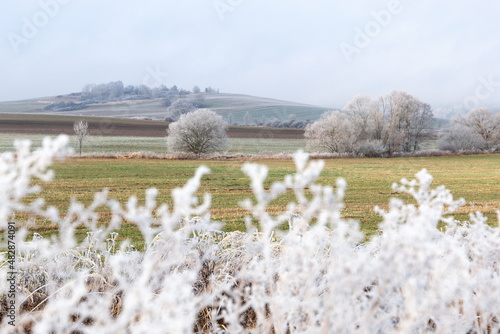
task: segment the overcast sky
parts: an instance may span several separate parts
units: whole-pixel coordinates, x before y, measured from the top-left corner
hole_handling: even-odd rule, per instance
[[[198,85],[203,88],[209,85],[223,92],[248,94],[330,107],[340,107],[358,93],[375,97],[394,89],[404,90],[430,104],[500,104],[500,2],[489,0],[402,0],[398,1],[358,0],[156,0],[44,0],[38,1],[2,0],[0,16],[0,100],[4,101],[61,94],[80,91],[85,84],[121,80],[124,84],[173,85],[188,89]]]

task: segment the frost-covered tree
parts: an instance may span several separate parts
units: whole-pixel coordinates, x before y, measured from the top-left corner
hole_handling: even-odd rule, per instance
[[[177,119],[182,115],[193,111],[197,108],[196,107],[189,99],[184,98],[180,98],[171,104],[171,105],[168,109],[172,118]]]
[[[484,142],[482,138],[479,134],[475,133],[469,128],[461,124],[454,122],[447,133],[443,135],[440,139],[438,143],[438,148],[441,150],[454,152],[463,151],[481,150],[486,148]]]
[[[81,120],[76,122],[75,121],[73,128],[77,139],[79,151],[80,156],[82,153],[82,149],[84,140],[85,140],[89,133],[88,132],[88,122],[86,121]]]
[[[373,131],[373,139],[378,139],[382,140],[388,152],[391,153],[399,151],[412,152],[417,150],[426,133],[431,131],[433,118],[433,113],[430,105],[424,103],[417,98],[403,91],[391,91],[391,92],[378,98],[374,103],[371,115],[371,119]]]
[[[364,140],[368,139],[370,135],[369,122],[371,114],[372,104],[373,104],[371,100],[368,96],[361,95],[357,95],[350,101],[346,105],[343,110],[353,121],[357,122],[359,127],[361,128],[360,139]]]
[[[251,123],[251,119],[250,115],[248,111],[247,110],[244,116],[243,121],[243,122],[245,126],[249,126]]]
[[[205,108],[207,107],[207,103],[204,95],[202,94],[196,94],[196,95],[188,100],[190,102],[196,107],[194,108]]]
[[[321,119],[307,126],[306,127],[304,135],[306,139],[308,148],[315,150],[326,151],[332,153],[347,153],[354,152],[355,148],[355,144],[357,140],[361,130],[347,115],[337,111],[331,111],[322,115]]]
[[[188,152],[196,154],[211,153],[226,150],[228,147],[228,139],[226,131],[227,126],[222,117],[218,115],[214,112],[208,109],[203,109],[181,115],[177,122],[171,123],[168,129],[167,144],[170,151],[175,152]]]
[[[471,130],[475,134],[481,137],[484,148],[489,149],[494,147],[500,144],[500,114],[493,114],[491,110],[484,108],[472,110],[466,116],[458,118],[455,122]]]
[[[343,111],[360,130],[358,141],[363,143],[366,148],[378,148],[374,151],[379,151],[381,142],[384,146],[384,150],[390,154],[398,151],[411,152],[418,150],[420,143],[423,139],[432,129],[433,114],[432,109],[429,104],[424,103],[417,98],[403,91],[393,91],[374,100],[366,96],[358,95],[346,104]],[[370,143],[375,140],[377,143]]]
[[[234,119],[234,115],[231,113],[229,113],[227,117],[227,121],[228,125],[236,125]]]

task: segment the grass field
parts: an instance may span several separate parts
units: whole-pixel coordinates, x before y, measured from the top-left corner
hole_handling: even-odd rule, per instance
[[[372,211],[375,204],[387,209],[388,199],[395,196],[390,185],[404,177],[409,178],[423,168],[427,168],[435,179],[434,186],[444,184],[451,190],[455,198],[464,197],[468,202],[455,217],[461,220],[468,220],[468,214],[479,210],[488,217],[490,222],[496,224],[496,210],[500,209],[500,155],[463,156],[422,158],[360,159],[344,159],[326,160],[326,165],[319,183],[333,185],[337,177],[344,177],[348,184],[344,214],[344,218],[355,219],[361,222],[363,231],[369,235],[376,232],[380,217]],[[55,165],[56,179],[51,183],[43,185],[44,190],[40,196],[46,199],[48,204],[64,210],[71,196],[89,205],[95,191],[105,188],[110,189],[110,198],[117,198],[122,204],[132,195],[137,195],[140,201],[144,200],[144,191],[152,186],[160,190],[158,203],[170,203],[170,193],[173,188],[181,186],[193,175],[196,168],[200,165],[200,161],[189,161],[142,159],[123,160],[111,159],[78,159],[74,158]],[[226,222],[225,230],[240,230],[244,229],[243,220],[246,212],[238,206],[238,202],[245,198],[252,198],[248,180],[241,171],[242,161],[202,161],[205,165],[211,168],[212,173],[203,178],[200,194],[207,192],[212,193],[212,219]],[[266,160],[258,163],[266,164],[270,170],[268,182],[282,180],[284,175],[295,171],[291,160]],[[289,192],[270,206],[270,212],[275,215],[283,211],[287,203],[293,198]],[[122,238],[137,240],[137,232],[127,224],[120,233]],[[54,228],[40,221],[33,221],[36,230],[42,233],[47,233]],[[102,220],[107,221],[107,213],[102,211]],[[17,216],[20,221],[27,217]]]
[[[166,148],[165,137],[143,137],[121,136],[88,136],[84,143],[83,153],[100,154],[124,154],[134,152],[150,152],[158,154],[162,154],[166,153]],[[230,138],[229,141],[231,146],[228,153],[263,154],[269,153],[294,152],[299,149],[305,149],[305,139],[294,139],[272,138],[266,135],[259,138]],[[13,150],[13,141],[16,139],[28,139],[32,141],[34,147],[39,147],[41,142],[46,135],[32,134],[6,133],[0,133],[0,152]],[[71,136],[71,147],[75,148],[76,153],[77,143],[75,136]]]

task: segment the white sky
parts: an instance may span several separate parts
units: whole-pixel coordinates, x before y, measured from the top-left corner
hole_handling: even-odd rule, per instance
[[[404,90],[431,104],[461,104],[471,96],[482,104],[500,104],[500,2],[489,0],[392,0],[388,1],[368,0],[156,0],[39,0],[1,0],[0,20],[0,101],[63,94],[80,91],[85,84],[122,80],[125,85],[147,83],[152,86],[162,83],[190,89],[195,85],[219,88],[221,92],[240,93],[339,108],[358,93],[375,97],[394,89]],[[363,41],[358,31],[367,31],[372,35]],[[381,23],[376,23],[377,12]]]

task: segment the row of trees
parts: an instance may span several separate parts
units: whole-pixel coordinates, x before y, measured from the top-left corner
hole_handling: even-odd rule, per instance
[[[333,153],[360,153],[371,156],[399,152],[413,152],[419,149],[420,142],[432,131],[433,113],[430,105],[403,91],[393,91],[374,100],[366,96],[357,96],[345,105],[342,111],[331,111],[324,114],[321,119],[307,126],[305,132],[308,148]]]
[[[245,122],[245,125],[251,125],[268,127],[277,128],[290,128],[303,129],[312,122],[309,120],[296,120],[295,118],[291,118],[286,120],[280,120],[276,118],[267,119],[262,118],[256,120],[253,122]]]
[[[158,98],[163,98],[167,100],[173,100],[173,98],[187,95],[192,93],[191,91],[181,88],[179,88],[175,85],[169,88],[164,85],[152,88],[146,85],[129,85],[125,86],[120,80],[107,83],[99,84],[87,84],[79,95],[81,101],[84,101],[88,103],[103,103],[111,101],[128,100],[136,100]],[[218,91],[210,87],[205,88],[205,93],[218,93]],[[200,93],[201,89],[197,86],[193,86],[193,93]]]
[[[196,94],[185,97],[173,97],[165,98],[162,103],[162,106],[168,107],[167,111],[168,113],[165,119],[166,121],[173,122],[177,120],[181,115],[186,114],[195,110],[210,107],[203,94]],[[261,118],[253,119],[248,111],[244,115],[242,125],[249,126],[259,126],[277,128],[292,128],[303,129],[312,122],[309,120],[297,120],[293,114],[287,120],[280,120],[277,118],[267,118],[262,115]],[[230,125],[241,125],[235,119],[233,114],[229,113],[226,118],[226,122]]]

